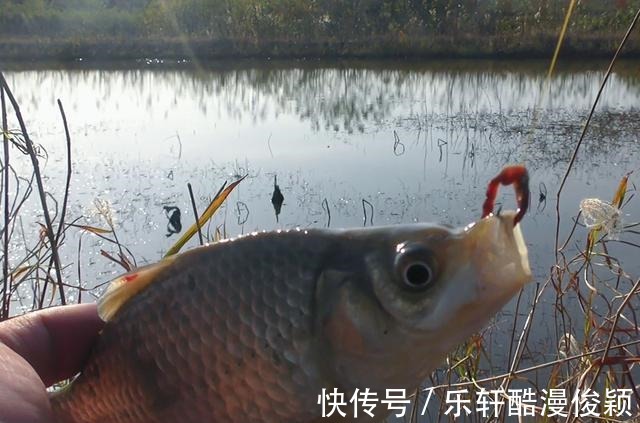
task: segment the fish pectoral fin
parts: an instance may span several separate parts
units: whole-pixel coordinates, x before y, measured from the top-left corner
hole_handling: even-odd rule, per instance
[[[98,313],[101,319],[106,322],[112,319],[126,302],[157,279],[157,275],[163,270],[167,268],[174,260],[176,256],[171,256],[157,263],[140,268],[114,279],[98,302]]]

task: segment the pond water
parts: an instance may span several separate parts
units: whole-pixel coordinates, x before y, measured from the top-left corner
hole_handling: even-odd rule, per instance
[[[545,89],[545,62],[477,62],[334,62],[175,64],[112,65],[101,70],[79,64],[66,69],[13,67],[5,74],[20,103],[33,139],[49,153],[43,164],[46,188],[58,199],[62,199],[66,165],[64,133],[55,99],[63,102],[71,130],[73,171],[67,220],[80,218],[79,223],[106,227],[96,212],[95,200],[109,203],[120,242],[128,247],[139,264],[156,261],[178,238],[168,234],[165,206],[180,208],[183,228],[194,222],[186,184],[191,182],[200,212],[224,182],[248,174],[207,229],[212,234],[217,226],[229,236],[265,229],[304,227],[347,227],[433,221],[462,226],[479,218],[486,184],[505,164],[526,163],[531,175],[532,203],[522,225],[536,282],[544,283],[555,260],[556,192],[606,69],[606,63],[574,63],[560,68]],[[568,235],[582,199],[594,197],[610,201],[623,174],[639,168],[640,92],[640,65],[635,62],[619,63],[607,86],[560,200],[560,242]],[[70,230],[62,251],[67,281],[90,287],[109,280],[122,269],[99,254],[101,249],[115,252],[115,247],[92,235]],[[541,310],[531,342],[543,351],[554,351],[555,342],[551,304]],[[629,274],[639,277],[638,249],[612,242],[609,251]],[[23,211],[23,224],[27,240],[38,234],[41,210],[33,195]],[[622,210],[625,224],[640,220],[640,204],[633,200]],[[285,200],[277,218],[271,202],[275,176]],[[496,321],[510,330],[515,306],[513,301]],[[526,290],[520,315],[527,314],[535,291],[531,285]],[[500,199],[505,208],[514,208],[514,194],[505,188]],[[569,247],[584,245],[585,231],[580,227]],[[26,172],[29,165],[14,152],[16,166]],[[501,336],[494,345],[497,352],[510,340]],[[621,239],[635,242],[632,234],[621,234]],[[569,301],[565,307],[579,307]]]

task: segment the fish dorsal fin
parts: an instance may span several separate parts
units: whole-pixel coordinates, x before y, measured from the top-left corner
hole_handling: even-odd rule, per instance
[[[154,282],[158,274],[169,266],[174,260],[176,256],[172,256],[157,263],[145,266],[134,270],[113,280],[108,287],[106,291],[98,301],[98,313],[101,319],[106,322],[112,319],[123,305],[130,299],[142,290]]]

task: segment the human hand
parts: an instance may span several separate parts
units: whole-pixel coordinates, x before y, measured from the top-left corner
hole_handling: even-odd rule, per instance
[[[80,371],[100,330],[104,324],[98,316],[95,304],[83,304],[46,309],[17,317],[0,323],[0,423],[52,423],[53,419],[50,403],[46,388],[54,383],[73,376]]]

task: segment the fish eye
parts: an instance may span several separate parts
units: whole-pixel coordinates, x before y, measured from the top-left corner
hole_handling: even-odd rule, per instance
[[[432,272],[430,267],[426,263],[422,262],[413,262],[406,267],[404,271],[404,281],[408,286],[419,288],[429,284],[432,278]]]
[[[405,286],[413,290],[423,290],[429,287],[435,279],[435,261],[432,252],[425,247],[418,245],[410,245],[402,244],[397,247],[396,266],[396,270]]]

